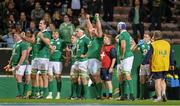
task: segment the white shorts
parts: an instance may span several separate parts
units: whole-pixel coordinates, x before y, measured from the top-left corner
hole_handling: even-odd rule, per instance
[[[131,70],[133,65],[134,56],[130,56],[132,57],[129,57],[121,61],[122,67],[122,73],[127,74],[131,74]]]
[[[73,64],[71,67],[70,74],[70,76],[74,77],[78,76],[79,71],[78,66],[77,64]]]
[[[122,70],[122,64],[117,64],[117,70],[118,74],[121,74]]]
[[[49,63],[49,59],[47,58],[34,58],[32,61],[32,69],[38,70],[42,70],[47,71],[48,69]]]
[[[14,70],[15,75],[19,75],[24,76],[26,69],[26,65],[21,65],[18,70]],[[15,69],[15,67],[12,68]]]
[[[82,72],[87,72],[88,68],[87,69],[88,65],[88,61],[86,60],[87,61],[78,62],[78,69]]]
[[[88,60],[84,61],[81,62],[77,61],[74,63],[76,69],[80,69],[77,71],[79,71],[79,75],[81,78],[85,78],[89,77],[88,73],[87,69],[88,71],[87,65],[88,67]]]
[[[30,65],[26,65],[26,68],[25,75],[30,75],[32,70],[32,66]]]
[[[150,66],[151,65],[147,64],[146,65],[145,64],[143,68],[140,68],[139,76],[140,75],[150,75]]]
[[[88,74],[92,74],[91,75],[95,74],[99,71],[100,71],[101,66],[101,62],[97,59],[88,59]]]
[[[63,67],[62,62],[54,62],[50,61],[49,64],[48,74],[53,75],[53,73],[57,74],[61,74]]]

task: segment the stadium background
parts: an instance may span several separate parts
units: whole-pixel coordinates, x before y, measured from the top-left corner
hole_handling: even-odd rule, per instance
[[[5,73],[3,69],[3,68],[7,63],[7,62],[10,57],[11,53],[11,49],[2,49],[4,48],[0,49],[0,85],[0,99],[3,98],[15,98],[16,96],[17,91],[16,85],[16,81],[11,74],[10,76],[9,73]],[[139,87],[138,80],[138,72],[139,66],[142,60],[141,55],[142,57],[141,53],[137,52],[134,52],[135,57],[133,66],[132,75],[134,87],[135,96],[137,97],[138,95],[138,85]],[[70,91],[71,93],[70,86],[69,72],[68,70],[64,70],[63,72],[62,87],[61,97],[64,98],[70,96]],[[174,45],[172,46],[176,52],[175,53],[175,60],[177,63],[177,71],[179,71],[180,69],[180,45]],[[178,87],[171,89],[169,87],[168,91],[168,94],[174,94],[172,95],[174,96],[169,96],[169,99],[180,99],[180,95],[174,95],[175,94],[180,94],[180,87]],[[112,96],[116,97],[119,94],[117,93],[118,89],[118,81],[116,72],[114,72],[113,79],[113,91],[116,93]],[[89,92],[89,96],[90,98],[94,96],[93,87],[89,87],[90,91]],[[54,89],[54,95],[56,91],[56,89]]]
[[[11,53],[11,50],[2,48],[3,49],[0,49],[0,95],[0,102],[7,98],[15,98],[16,94],[16,84],[15,79],[11,76],[7,76],[7,72],[5,74],[2,68],[6,65]],[[173,10],[173,15],[172,19],[177,21],[172,22],[168,22],[162,23],[162,32],[164,36],[165,39],[170,39],[174,42],[172,43],[180,44],[180,1],[176,0],[176,9]],[[114,20],[110,22],[105,23],[107,24],[102,23],[104,28],[109,28],[110,32],[114,30],[111,29],[116,29],[116,26],[119,21],[123,21],[126,22],[128,30],[132,35],[132,32],[131,23],[128,22],[128,13],[130,9],[130,6],[115,6],[114,9]],[[138,96],[138,68],[141,62],[141,57],[140,53],[135,53],[135,60],[132,72],[133,81],[134,85],[135,96]],[[70,80],[67,78],[63,77],[62,94],[62,98],[69,96],[70,92]],[[175,59],[177,62],[178,71],[180,71],[180,45],[174,45],[175,51]],[[173,88],[171,92],[167,92],[172,94],[173,96],[174,97],[170,99],[180,99],[180,89],[179,87],[177,88]],[[142,105],[142,104],[147,103],[147,101],[132,101],[134,102],[127,101],[126,105],[127,104],[131,103],[132,104],[136,104],[138,103]],[[113,78],[113,82],[114,90],[118,86],[116,73]],[[35,101],[35,103],[45,102],[48,103],[56,103],[55,100],[37,100],[39,101]],[[12,101],[6,100],[4,101],[6,104],[11,102],[16,103],[22,102],[23,100],[12,99]],[[148,32],[148,29],[151,23],[150,22],[146,22],[145,21],[144,26],[145,33]],[[100,101],[104,103],[102,104],[114,103],[115,101],[111,102],[113,101],[106,100],[108,101]],[[151,105],[157,105],[157,103],[155,103],[150,100],[149,99],[148,103],[151,103]],[[69,75],[69,71],[64,71],[63,74],[65,76]],[[61,104],[63,101],[66,103],[70,103],[74,101],[69,101],[60,100]],[[24,100],[25,102],[29,103],[33,102],[30,100]],[[78,101],[81,103],[88,102],[86,101]],[[173,105],[178,101],[173,101],[172,103]],[[118,103],[116,100],[116,104],[120,104],[119,100]],[[94,103],[93,99],[90,103]],[[120,103],[125,104],[125,101]],[[17,4],[21,4],[22,3],[17,3]],[[17,1],[19,2],[19,0],[15,0]],[[24,1],[26,0],[22,0],[20,1]],[[115,1],[117,0],[113,0],[111,1]],[[154,0],[150,0],[148,1],[152,1]],[[2,20],[0,23],[3,22]],[[42,0],[42,1],[44,1],[46,0]],[[84,0],[82,1],[87,1],[85,0]],[[4,24],[0,24],[1,25],[3,25]],[[74,102],[77,103],[77,101]],[[41,0],[37,0],[40,1],[41,1]],[[29,7],[28,10],[29,12]],[[45,105],[44,103],[43,106]]]

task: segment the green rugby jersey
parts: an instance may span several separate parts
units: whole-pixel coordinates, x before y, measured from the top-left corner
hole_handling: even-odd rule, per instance
[[[147,43],[142,40],[140,40],[137,45],[138,45],[138,50],[140,50],[143,55],[144,58],[145,56],[148,51],[149,49],[150,51],[150,43],[151,42]],[[141,42],[141,43],[140,44],[140,42]]]
[[[37,35],[37,42],[36,40],[35,50],[36,48],[35,52],[37,52],[37,53],[36,57],[39,58],[49,58],[49,54],[50,55],[48,44],[47,46]],[[48,31],[44,31],[43,34],[44,37],[49,39],[50,41],[51,37],[51,36],[49,32]]]
[[[133,54],[131,50],[131,44],[132,38],[129,33],[125,30],[121,32],[119,39],[119,44],[121,47],[121,41],[124,40],[125,40],[126,44],[125,50],[126,49],[125,51],[124,58],[125,59],[129,57],[133,56]]]
[[[100,60],[100,52],[103,42],[103,37],[100,38],[96,37],[92,37],[94,38],[90,39],[90,41],[88,45],[87,57],[88,59],[95,58],[99,60]]]
[[[50,55],[50,61],[58,61],[56,62],[62,61],[62,55],[63,47],[62,49],[63,45],[63,40],[58,38],[59,39],[54,40],[53,38],[51,41],[51,45],[55,47],[55,52]]]
[[[76,60],[79,61],[84,61],[88,59],[86,58],[82,58],[81,55],[85,55],[87,53],[88,49],[88,45],[90,41],[90,39],[84,34],[82,37],[77,40],[76,48],[77,46],[76,53]]]
[[[16,66],[18,63],[22,55],[22,52],[25,50],[27,50],[28,46],[26,42],[23,42],[22,40],[18,42],[17,42],[13,45],[12,56],[12,63],[11,61],[12,66]],[[26,60],[25,62],[26,59],[23,61],[22,65],[25,65],[26,64]]]

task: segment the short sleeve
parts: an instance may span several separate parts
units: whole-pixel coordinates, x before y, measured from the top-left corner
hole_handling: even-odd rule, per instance
[[[110,53],[110,58],[112,59],[117,57],[117,52],[115,48],[111,48]]]

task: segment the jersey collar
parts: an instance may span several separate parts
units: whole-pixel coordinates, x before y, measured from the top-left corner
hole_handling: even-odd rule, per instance
[[[21,40],[20,40],[16,43],[21,43],[23,41]]]
[[[126,30],[122,30],[120,34],[123,34],[121,33],[128,31]]]
[[[60,39],[58,38],[54,41],[58,41]]]
[[[47,31],[47,29],[46,29],[41,32],[43,32]]]
[[[84,35],[80,37],[81,40],[84,36],[85,38],[85,34],[82,34]]]

